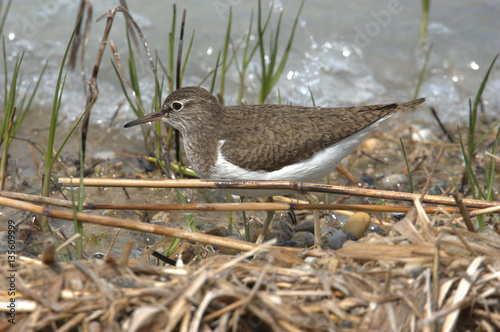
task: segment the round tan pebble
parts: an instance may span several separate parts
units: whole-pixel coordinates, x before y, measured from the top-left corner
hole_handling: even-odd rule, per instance
[[[371,223],[371,218],[367,213],[363,212],[357,212],[349,217],[342,229],[343,233],[351,232],[355,234],[358,238],[362,238],[364,234],[368,229]]]
[[[382,147],[382,143],[379,139],[375,138],[368,138],[364,140],[363,140],[361,144],[361,148],[364,152],[369,153],[369,154],[374,152]]]

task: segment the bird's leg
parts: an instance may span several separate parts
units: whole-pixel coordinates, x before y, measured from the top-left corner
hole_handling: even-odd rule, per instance
[[[321,230],[319,216],[319,211],[317,210],[313,210],[314,228],[314,241],[315,247],[320,248],[321,244]],[[303,194],[308,198],[310,204],[316,204],[319,202],[318,198],[314,195],[310,193],[307,192]]]
[[[275,213],[275,211],[267,211],[267,215],[260,233],[257,239],[256,243],[259,244],[263,242],[265,235],[270,225]],[[272,203],[273,201],[273,197],[268,197],[267,200],[268,202]]]

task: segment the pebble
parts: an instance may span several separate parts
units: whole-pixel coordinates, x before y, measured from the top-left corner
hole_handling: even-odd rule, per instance
[[[378,225],[374,225],[374,226],[369,228],[365,234],[365,236],[370,233],[374,233],[380,236],[385,237],[387,236],[387,233]]]
[[[406,175],[400,174],[392,174],[390,175],[385,177],[380,180],[379,183],[380,188],[384,190],[397,191],[399,192],[403,191],[408,191],[409,189],[409,185],[408,178]]]
[[[291,240],[291,241],[295,241],[301,243],[302,247],[310,247],[314,245],[314,237],[313,233],[305,231],[301,231],[296,233]]]
[[[343,245],[346,240],[347,240],[347,235],[341,230],[339,230],[333,233],[329,232],[325,234],[324,234],[323,238],[324,242],[329,249],[340,249]]]
[[[309,264],[312,264],[317,262],[318,260],[318,258],[317,257],[313,257],[309,256],[305,258],[304,261]]]
[[[369,186],[373,186],[375,183],[375,182],[371,176],[367,174],[365,174],[361,177],[361,181],[365,183]]]
[[[443,192],[446,192],[448,188],[448,186],[447,184],[443,182],[433,178],[431,182],[431,185],[428,191],[428,194],[431,195],[436,195],[438,196],[443,195]]]
[[[334,233],[338,230],[342,228],[340,227],[329,227],[325,228],[322,228],[321,230],[322,236],[323,236],[328,233]]]
[[[228,236],[228,228],[225,226],[217,226],[210,229],[203,231],[201,231],[201,233],[215,236],[224,237]]]
[[[431,129],[427,128],[417,128],[413,127],[412,130],[411,139],[416,142],[422,142],[431,141],[433,137],[433,132]]]
[[[345,235],[346,233],[347,240],[352,241],[358,241],[359,239],[356,234],[355,234],[352,232],[346,232]]]
[[[368,138],[364,140],[363,140],[360,146],[363,151],[369,154],[373,153],[382,147],[382,141],[376,138]]]
[[[299,224],[294,226],[293,229],[294,231],[299,232],[305,231],[310,232],[314,232],[314,223],[311,219],[311,221],[304,221]]]
[[[303,241],[295,240],[289,240],[291,241],[280,242],[282,243],[277,243],[276,246],[286,247],[297,248],[306,248],[306,247]]]
[[[93,256],[92,254],[92,258],[97,260],[101,260],[104,259],[105,255],[105,253],[97,252],[96,253],[95,252]]]
[[[350,216],[342,228],[342,231],[345,233],[352,232],[358,239],[363,237],[366,232],[370,226],[371,222],[371,218],[367,213],[363,212],[358,212]]]

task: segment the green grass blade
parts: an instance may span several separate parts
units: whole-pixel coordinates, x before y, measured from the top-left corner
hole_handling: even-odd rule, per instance
[[[0,137],[1,141],[0,146],[4,146],[2,152],[0,159],[0,189],[4,189],[4,182],[7,176],[7,169],[8,149],[13,136],[12,131],[14,124],[16,114],[16,106],[15,106],[17,95],[16,91],[18,86],[19,73],[24,53],[21,56],[17,55],[14,68],[14,72],[10,84],[9,93],[3,97],[7,100],[2,119],[2,122],[0,126]],[[4,44],[4,52],[5,50],[5,42]]]
[[[55,90],[50,122],[49,137],[47,144],[45,170],[42,188],[42,196],[48,197],[50,193],[50,180],[52,167],[54,160],[53,151],[56,131],[61,99],[64,88],[64,85],[66,74],[63,81],[63,74],[66,61],[77,28],[78,22],[77,22],[67,45],[61,64],[59,72]],[[41,228],[47,228],[47,218],[41,218]],[[81,15],[79,19],[81,19]]]
[[[233,217],[233,211],[228,211],[228,225],[227,227],[228,233],[231,233],[233,228],[233,224],[235,227],[235,229],[241,237],[241,235],[236,225],[235,221]],[[227,195],[227,203],[231,203],[233,202],[232,197],[231,195]]]
[[[270,73],[271,77],[273,72],[276,65],[278,49],[279,38],[280,34],[280,30],[283,16],[283,12],[281,11],[279,15],[278,20],[276,27],[276,31],[274,36],[275,37],[270,40],[270,52],[271,56],[270,57],[269,67],[268,73]]]
[[[495,199],[495,192],[493,186],[495,182],[495,173],[496,159],[491,157],[490,160],[489,167],[486,167],[486,172],[485,172],[487,188],[486,189],[486,199],[490,201],[494,201]],[[498,126],[498,127],[495,140],[492,149],[491,154],[493,155],[497,155],[500,133],[500,126]]]
[[[468,156],[465,148],[463,142],[461,134],[459,129],[458,128],[460,146],[461,146],[462,153],[466,167],[466,171],[469,181],[472,197],[475,199],[483,199],[485,198],[484,194],[481,189],[479,183],[475,174],[474,174],[470,160],[470,156]],[[478,191],[478,195],[476,195],[476,193],[475,189],[479,190]]]
[[[51,142],[52,143],[50,147],[51,149],[49,162],[50,168],[52,167],[62,149],[69,138],[70,135],[67,135],[66,140],[64,140],[58,151],[54,154],[53,152],[54,148],[54,139],[50,140],[50,132],[49,134],[49,142]],[[62,95],[64,90],[67,73],[67,71],[62,82],[60,86],[60,94],[58,99],[57,100],[56,104],[57,114],[56,116],[58,117],[58,113],[59,111],[62,98]],[[47,150],[46,155],[49,156],[49,152]],[[55,135],[55,128],[53,131],[53,135]],[[76,125],[73,127],[76,128]],[[72,131],[69,132],[72,133]]]
[[[219,67],[219,63],[221,55],[221,52],[219,52],[218,55],[216,62],[215,68],[214,68],[212,80],[210,90],[209,90],[212,95],[214,90],[216,78],[217,76],[217,72]]]
[[[71,190],[71,197],[73,204],[73,216],[74,234],[80,234],[80,237],[75,240],[76,258],[79,260],[83,258],[83,223],[77,220],[77,212],[83,212],[83,203],[84,197],[83,193],[84,191],[83,180],[84,176],[83,145],[82,133],[80,126],[79,137],[79,141],[80,149],[79,147],[80,170],[80,178],[78,194],[78,204],[75,204],[74,189],[72,185]]]
[[[171,255],[173,251],[177,246],[181,239],[175,238],[170,244],[165,254],[166,256],[170,256]],[[188,225],[186,226],[186,230],[189,226],[193,232],[197,232],[197,230],[193,222],[194,222],[194,218],[192,215],[186,214],[186,218],[188,221]],[[174,188],[175,195],[179,203],[183,204],[187,204],[185,198],[181,192],[178,188]]]
[[[316,105],[313,93],[309,85],[308,84],[308,88],[310,95],[313,106],[314,107],[316,107]]]
[[[176,19],[177,15],[176,14],[176,4],[174,4],[173,7],[173,13],[172,20],[171,31],[169,35],[169,70],[167,73],[169,92],[170,94],[174,89],[174,79],[173,75],[174,71],[174,59],[175,41]]]
[[[242,211],[243,220],[244,224],[245,234],[245,240],[246,242],[250,242],[250,224],[246,215],[246,212],[244,211]],[[240,197],[240,202],[243,203],[243,199],[244,198]]]
[[[7,131],[14,119],[14,114],[15,102],[17,94],[16,92],[17,90],[19,73],[23,57],[23,55],[17,55],[16,60],[14,66],[14,71],[10,83],[6,82],[5,95],[5,101],[4,114],[2,118],[2,122],[0,126],[0,133],[3,138],[2,142],[4,149],[7,149],[8,143],[9,140],[4,137],[6,135]],[[7,70],[6,75],[7,77]],[[5,50],[5,44],[4,47]]]
[[[260,52],[261,68],[261,72],[262,80],[267,76],[266,72],[267,72],[265,60],[265,51],[263,43],[264,37],[264,32],[262,26],[262,11],[261,0],[258,1],[257,29],[258,35],[257,34],[259,48]]]
[[[135,102],[142,104],[142,100],[141,95],[139,81],[137,73],[136,61],[135,60],[134,53],[130,37],[129,30],[130,29],[126,29],[127,35],[127,39],[129,54],[128,64],[129,70],[130,79],[130,83],[132,86],[133,90],[137,97],[137,101]],[[138,106],[140,107],[138,108],[144,108],[142,107]]]
[[[4,110],[7,109],[7,104],[8,100],[9,99],[5,98],[8,94],[9,78],[8,73],[7,58],[6,53],[5,40],[3,36],[2,37],[2,42],[3,50],[2,48],[4,70],[5,76],[4,74]]]
[[[141,117],[145,115],[141,108],[137,107],[135,103],[132,100],[128,93],[125,82],[123,80],[114,61],[112,61],[112,65],[118,78],[120,84],[122,89],[122,91],[129,105],[137,116],[137,117]]]
[[[184,75],[184,74],[189,57],[192,47],[194,39],[195,33],[193,30],[192,34],[188,48],[186,54],[182,68],[181,72],[181,76],[180,80],[182,83]]]
[[[261,2],[259,0],[258,22],[257,26],[258,34],[258,45],[260,50],[261,70],[261,88],[259,96],[259,103],[264,103],[267,97],[283,72],[290,52],[299,18],[301,12],[303,8],[305,1],[303,0],[297,13],[286,48],[280,61],[277,64],[278,46],[278,40],[281,26],[282,14],[281,12],[278,20],[276,32],[273,39],[272,37],[270,43],[271,41],[269,60],[269,64],[267,64],[263,41],[264,37],[262,22]]]
[[[251,53],[249,58],[247,57],[250,44],[251,33],[253,24],[254,12],[253,7],[252,9],[250,19],[244,46],[241,66],[241,70],[236,66],[239,72],[239,79],[237,104],[240,105],[242,104],[244,96],[244,89],[245,85],[244,83],[245,79],[246,71],[251,60],[257,48],[257,44],[253,49]],[[236,61],[236,56],[235,59]]]
[[[258,38],[257,37],[257,41],[251,50],[249,55],[251,38],[252,34],[252,28],[254,20],[254,10],[252,9],[247,33],[244,47],[243,56],[241,63],[241,69],[239,69],[240,83],[239,81],[238,97],[237,104],[241,105],[243,102],[246,72],[257,50],[262,50],[260,41],[263,40]],[[269,24],[272,14],[272,10],[269,10],[268,14],[263,25],[262,22],[262,15],[260,3],[259,4],[259,8],[257,24],[257,29],[258,35],[263,36]],[[261,62],[262,60],[262,52],[261,54]],[[236,63],[236,57],[234,57]]]
[[[497,54],[490,65],[482,81],[477,93],[473,104],[469,111],[469,120],[468,143],[468,154],[471,159],[477,147],[477,145],[474,140],[475,136],[478,109],[481,99],[481,97],[487,82],[492,69],[497,59],[499,54]]]
[[[157,67],[158,69],[157,57],[156,57],[154,74],[155,80],[155,86],[154,105],[154,109],[157,110],[161,108],[161,95],[163,84],[162,80],[161,87],[158,80]],[[162,156],[161,149],[161,144],[160,139],[155,139],[155,155],[158,160],[160,160]],[[157,137],[161,137],[161,123],[157,122],[155,124],[155,129]],[[148,134],[145,126],[141,126],[143,129],[144,137],[147,145],[148,139]],[[147,146],[145,147],[149,150]]]
[[[306,0],[303,0],[300,6],[296,16],[295,19],[289,39],[282,59],[278,67],[278,69],[273,77],[273,85],[275,84],[281,75],[284,70],[291,48],[294,39],[296,28],[298,24],[299,17],[302,11],[305,1]]]
[[[9,142],[11,136],[10,134],[12,122],[10,122],[8,128],[6,128],[3,138],[4,144],[4,149],[3,147],[0,163],[0,189],[3,190],[7,172],[6,173],[8,154],[8,140]],[[15,114],[15,107],[12,112],[13,113],[8,116],[12,119],[12,118]]]
[[[220,96],[224,96],[225,81],[225,77],[227,70],[227,59],[229,48],[231,30],[232,20],[232,9],[230,6],[229,11],[229,16],[224,43],[222,54],[221,72],[220,79],[220,83],[219,92]]]
[[[37,92],[48,64],[48,60],[47,60],[38,78],[38,80],[30,97],[26,106],[24,106],[18,118],[16,118],[16,119],[13,130],[13,135],[15,135],[24,120],[27,113],[31,106],[35,96]]]
[[[481,97],[487,82],[492,69],[499,55],[498,53],[497,53],[490,65],[482,81],[477,93],[474,101],[473,108],[477,110],[477,108],[480,102]]]
[[[419,75],[416,87],[414,92],[413,99],[417,99],[423,80],[427,67],[430,56],[431,53],[433,48],[433,44],[430,44],[430,45],[425,55],[424,61],[421,69]]]
[[[242,64],[244,64],[248,61],[247,58],[249,48],[250,44],[251,33],[253,24],[254,14],[254,10],[253,7],[250,16],[249,25],[246,36],[245,41],[245,46],[243,52],[243,58]],[[253,51],[254,53],[257,48],[257,47],[255,47],[254,46]],[[251,56],[253,54],[250,54],[250,58]]]
[[[466,172],[470,186],[471,194],[474,199],[478,198],[481,199],[485,199],[485,195],[482,191],[476,176],[473,171],[471,163],[469,157],[464,146],[461,134],[459,128],[458,130],[459,136],[459,140],[465,164],[466,164]],[[484,231],[485,227],[485,216],[480,214],[477,218],[480,231]],[[476,188],[478,191],[478,195],[476,195]]]
[[[426,40],[427,38],[428,27],[428,23],[430,4],[431,0],[422,0],[422,15],[421,19],[419,37],[419,41],[422,42]]]
[[[500,120],[497,121],[487,129],[485,133],[475,142],[475,146],[474,150],[476,150],[487,136],[500,124]]]
[[[7,18],[10,7],[12,3],[12,0],[9,0],[7,3],[5,10],[2,15],[2,17],[0,23],[0,35],[2,35],[5,22]],[[0,14],[2,11],[2,2],[4,1],[0,1]]]

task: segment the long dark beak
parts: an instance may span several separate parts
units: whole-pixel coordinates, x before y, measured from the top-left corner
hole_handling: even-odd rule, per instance
[[[163,118],[164,118],[165,114],[162,110],[158,110],[160,111],[153,112],[135,120],[129,122],[124,125],[125,128],[128,128],[137,125],[150,122],[159,121]]]

